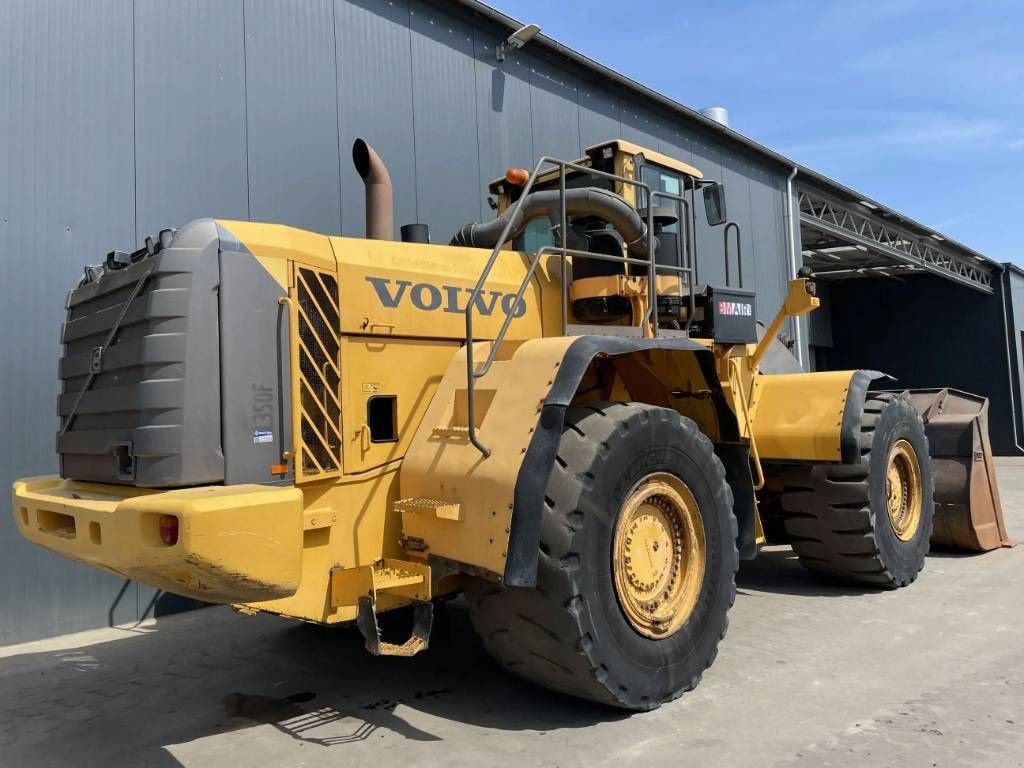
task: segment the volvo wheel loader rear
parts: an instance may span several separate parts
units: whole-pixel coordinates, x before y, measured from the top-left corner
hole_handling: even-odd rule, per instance
[[[532,172],[513,171],[490,187],[499,200],[497,219],[463,227],[447,246],[430,244],[421,225],[402,227],[404,242],[392,242],[391,179],[373,148],[357,140],[353,159],[367,186],[367,239],[330,237],[276,225],[206,219],[161,232],[133,253],[114,252],[86,273],[68,296],[60,367],[59,475],[20,479],[13,487],[13,513],[22,536],[59,554],[181,595],[326,624],[357,624],[371,653],[411,655],[427,647],[434,599],[465,591],[474,625],[488,650],[510,671],[553,689],[630,709],[651,709],[695,686],[725,633],[739,560],[756,556],[765,525],[786,535],[807,568],[879,588],[908,585],[922,568],[930,539],[982,550],[1006,543],[987,439],[984,400],[951,391],[869,391],[893,386],[878,371],[776,373],[781,325],[819,305],[811,279],[794,278],[775,321],[758,336],[754,294],[738,285],[699,286],[695,269],[698,214],[730,235],[722,188],[681,162],[618,140],[596,145],[575,163],[543,158]],[[405,644],[381,641],[378,613],[411,605],[412,630]]]

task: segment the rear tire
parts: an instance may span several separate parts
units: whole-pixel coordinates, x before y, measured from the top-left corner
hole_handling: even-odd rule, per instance
[[[688,419],[672,410],[639,404],[603,403],[570,407],[546,494],[541,527],[536,588],[507,588],[479,579],[469,579],[465,589],[474,626],[489,653],[509,671],[550,689],[628,709],[649,710],[693,688],[713,661],[728,625],[727,613],[734,600],[738,557],[731,491],[710,440]],[[650,586],[623,564],[622,543],[630,540],[623,530],[644,544],[630,544],[633,560],[652,563],[647,573],[683,574],[680,583],[692,589],[690,597],[665,625],[663,635],[645,630],[620,580],[626,579]],[[692,529],[673,528],[677,545],[660,550],[645,537],[617,525],[621,518],[649,526],[665,502],[657,493],[638,507],[637,494],[670,485],[653,485],[655,477],[683,490],[692,503]],[[699,528],[703,541],[700,562],[685,560],[684,568],[654,566],[672,558],[671,552],[688,552]],[[665,576],[663,594],[673,596],[676,580]]]
[[[886,588],[905,587],[917,578],[929,549],[934,511],[934,481],[928,444],[921,417],[907,401],[889,392],[868,396],[864,408],[860,437],[861,461],[858,465],[823,465],[787,470],[782,503],[785,529],[794,550],[806,568],[849,581]]]

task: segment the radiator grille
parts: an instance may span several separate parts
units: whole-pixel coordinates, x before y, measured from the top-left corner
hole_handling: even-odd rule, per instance
[[[339,337],[340,323],[338,288],[336,280],[332,275],[300,266],[296,271],[295,284],[298,320],[298,364],[300,460],[296,462],[296,481],[318,479],[339,475],[341,466]]]

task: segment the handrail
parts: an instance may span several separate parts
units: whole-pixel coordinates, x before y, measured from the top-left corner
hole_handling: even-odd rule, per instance
[[[612,256],[567,248],[566,169],[572,169],[633,186],[646,191],[648,200],[652,200],[652,191],[646,183],[544,155],[537,163],[514,206],[521,205],[532,189],[543,168],[552,164],[559,169],[559,194],[560,214],[559,245],[542,246],[532,257],[526,273],[515,295],[515,300],[504,310],[505,318],[493,341],[489,352],[482,366],[477,370],[474,360],[473,310],[496,261],[508,238],[515,215],[510,215],[471,293],[465,310],[467,379],[467,432],[470,441],[486,459],[491,455],[491,450],[480,442],[476,430],[475,407],[475,380],[484,376],[489,371],[542,257],[550,253],[560,256],[561,280],[562,333],[566,335],[568,326],[567,269],[567,257],[573,256],[648,266],[649,307],[640,325],[648,325],[653,336],[657,335],[657,303],[655,279],[656,268],[689,275],[691,318],[693,313],[693,269],[688,266],[655,265],[653,205],[647,205],[647,259],[641,259],[627,256]],[[677,197],[658,191],[657,195]]]
[[[475,374],[473,356],[473,308],[500,252],[504,245],[510,232],[514,217],[510,215],[494,248],[483,269],[471,294],[465,311],[467,375],[467,411],[468,433],[470,441],[481,453],[486,458],[490,456],[491,450],[478,441],[475,424]],[[533,187],[542,167],[548,164],[549,156],[543,156],[539,160],[524,187],[522,194],[514,205],[519,206]],[[512,304],[511,313],[506,312],[506,320],[517,308],[518,300]],[[564,195],[562,200],[564,209]],[[493,358],[493,351],[489,357]],[[564,185],[564,172],[562,176]],[[530,272],[532,278],[532,268]]]
[[[739,287],[743,288],[742,271],[742,252],[740,227],[736,221],[726,223],[723,234],[723,247],[725,266],[725,279],[727,287],[731,286],[729,264],[729,233],[731,229],[735,229],[736,255]]]
[[[684,236],[681,252],[682,260],[686,266],[678,269],[667,265],[658,265],[657,269],[674,271],[687,276],[687,288],[688,308],[686,324],[683,330],[688,334],[695,314],[695,271],[696,233],[695,220],[691,216],[691,201],[686,200],[685,195],[672,193],[665,191],[654,191],[650,193],[652,199],[649,208],[653,208],[653,197],[660,197],[667,198],[677,202],[681,205],[685,219],[686,228],[681,228],[681,232]],[[691,186],[691,196],[695,194],[696,186]],[[653,302],[656,306],[656,291]],[[691,220],[695,225],[690,228]],[[685,193],[685,183],[682,191]]]

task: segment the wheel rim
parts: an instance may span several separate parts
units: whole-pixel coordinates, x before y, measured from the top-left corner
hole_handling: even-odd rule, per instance
[[[612,564],[618,600],[628,621],[642,635],[655,639],[668,637],[686,622],[697,602],[704,576],[706,549],[703,524],[695,498],[685,483],[668,473],[654,473],[641,480],[628,495],[619,514],[614,535]]]
[[[922,514],[923,500],[920,465],[913,447],[908,441],[900,439],[896,443],[890,451],[886,473],[887,509],[890,523],[895,534],[901,541],[910,541],[915,535],[919,527]]]

